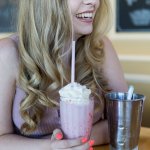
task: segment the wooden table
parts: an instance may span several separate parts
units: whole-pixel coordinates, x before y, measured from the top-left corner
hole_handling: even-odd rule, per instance
[[[139,146],[139,150],[150,150],[150,128],[148,128],[142,127],[140,133]],[[94,150],[109,150],[109,145],[103,145],[105,146],[100,146],[94,147]]]

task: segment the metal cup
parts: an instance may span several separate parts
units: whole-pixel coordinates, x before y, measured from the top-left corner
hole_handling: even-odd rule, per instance
[[[107,94],[106,93],[107,105],[108,127],[109,131],[110,143],[110,150],[138,150],[138,145],[140,130],[142,118],[143,109],[145,96],[144,95],[136,94],[134,93],[131,100],[127,100],[127,93],[112,92]]]

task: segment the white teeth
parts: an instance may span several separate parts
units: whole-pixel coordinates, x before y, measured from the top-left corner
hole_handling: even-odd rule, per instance
[[[93,13],[79,13],[81,14],[77,14],[76,17],[79,18],[93,18]]]

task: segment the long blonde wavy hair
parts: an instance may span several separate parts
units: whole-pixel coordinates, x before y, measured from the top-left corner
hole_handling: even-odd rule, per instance
[[[26,97],[22,101],[20,105],[20,111],[21,115],[25,122],[21,128],[22,133],[26,134],[26,133],[30,134],[36,129],[43,115],[45,107],[53,107],[58,104],[57,100],[50,96],[53,93],[57,93],[59,89],[65,85],[70,82],[70,65],[66,65],[66,58],[70,63],[70,58],[68,58],[71,50],[70,46],[72,37],[72,24],[67,0],[20,0],[19,24],[18,22],[19,42],[20,66],[19,82],[20,86],[26,93]],[[101,68],[103,61],[104,55],[102,37],[106,32],[110,24],[110,9],[108,0],[101,0],[96,16],[94,20],[94,28],[93,32],[89,35],[84,36],[78,39],[76,46],[76,82],[78,82],[85,85],[92,90],[92,94],[96,97],[101,101],[101,111],[105,110],[104,109],[104,101],[99,91],[107,91],[107,82],[105,82]]]

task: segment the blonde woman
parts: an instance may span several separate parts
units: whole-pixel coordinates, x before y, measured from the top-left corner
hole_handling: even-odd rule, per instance
[[[2,150],[74,150],[93,150],[92,146],[107,143],[109,142],[107,127],[107,121],[105,115],[105,101],[103,95],[110,90],[117,91],[127,91],[127,85],[124,79],[122,70],[115,52],[110,42],[105,36],[109,24],[109,11],[110,9],[108,0],[36,0],[20,0],[20,8],[18,28],[18,33],[0,41],[0,128],[0,146]],[[95,109],[91,140],[85,141],[83,137],[77,139],[69,140],[63,139],[63,134],[60,129],[59,118],[59,99],[58,90],[70,82],[71,39],[76,40],[76,82],[77,82],[90,88],[95,99]]]

